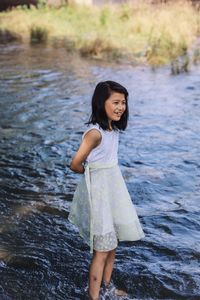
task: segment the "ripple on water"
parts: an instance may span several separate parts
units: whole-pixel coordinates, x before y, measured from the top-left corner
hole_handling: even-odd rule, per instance
[[[200,238],[199,173],[200,166],[199,145],[200,118],[199,101],[199,68],[194,69],[190,74],[174,77],[169,76],[168,69],[160,69],[153,73],[147,68],[135,68],[84,60],[66,54],[65,50],[37,47],[24,49],[21,45],[9,45],[0,49],[1,78],[0,85],[0,152],[1,158],[0,167],[0,224],[1,238],[0,261],[0,299],[25,300],[48,299],[65,300],[84,299],[84,291],[88,278],[88,270],[91,257],[88,247],[79,235],[76,228],[67,221],[70,204],[79,176],[71,172],[68,167],[72,156],[78,148],[85,125],[90,113],[90,102],[94,85],[101,80],[111,79],[119,81],[127,87],[130,93],[129,102],[130,114],[129,125],[125,133],[120,135],[119,160],[123,174],[133,201],[137,210],[146,235],[143,240],[135,242],[122,242],[117,250],[113,279],[118,286],[128,291],[131,299],[179,299],[192,300],[200,298],[199,251]]]

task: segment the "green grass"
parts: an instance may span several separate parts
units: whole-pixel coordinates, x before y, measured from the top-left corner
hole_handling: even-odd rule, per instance
[[[63,6],[59,8],[50,8],[42,6],[39,10],[33,7],[29,10],[21,7],[8,12],[0,13],[0,37],[5,30],[14,36],[21,37],[22,42],[45,42],[54,45],[58,44],[64,46],[69,51],[76,51],[85,56],[93,57],[99,59],[114,59],[127,58],[131,61],[139,63],[147,63],[153,66],[159,66],[170,62],[176,73],[188,70],[191,55],[187,55],[200,34],[200,16],[198,11],[188,1],[176,1],[165,4],[151,5],[144,1],[138,1],[138,3],[132,4],[93,6]],[[194,50],[193,60],[196,64],[199,60],[199,51],[197,46]]]
[[[45,28],[44,28],[37,26],[32,26],[30,30],[30,40],[31,44],[42,43],[46,43],[48,38],[48,30]]]

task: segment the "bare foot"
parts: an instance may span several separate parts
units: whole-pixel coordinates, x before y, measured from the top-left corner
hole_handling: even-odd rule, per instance
[[[127,296],[128,294],[124,291],[119,289],[115,289],[115,295],[118,296]]]
[[[115,295],[116,296],[122,297],[126,297],[129,295],[124,291],[116,288],[112,280],[111,280],[109,284],[106,284],[104,281],[103,284],[104,290],[109,293],[111,293]]]

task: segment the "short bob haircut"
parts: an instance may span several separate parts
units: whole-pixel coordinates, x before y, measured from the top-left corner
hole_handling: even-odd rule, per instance
[[[106,81],[102,82],[99,82],[96,87],[94,91],[94,93],[92,97],[92,112],[88,122],[86,123],[87,125],[91,124],[95,124],[98,123],[100,127],[104,130],[108,130],[109,128],[109,124],[105,109],[105,104],[106,100],[110,97],[112,93],[116,92],[122,94],[124,94],[126,102],[126,108],[124,112],[119,121],[112,121],[111,124],[114,130],[125,130],[127,126],[128,118],[129,114],[128,107],[128,93],[127,89],[118,83],[113,81]]]

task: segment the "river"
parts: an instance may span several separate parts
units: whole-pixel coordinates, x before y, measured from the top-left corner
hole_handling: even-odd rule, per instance
[[[0,300],[73,300],[84,299],[83,292],[87,282],[89,265],[91,257],[88,247],[79,235],[76,229],[67,219],[72,197],[80,176],[71,172],[67,166],[79,145],[84,126],[89,117],[91,96],[96,83],[102,80],[115,80],[126,86],[130,93],[129,100],[130,115],[128,129],[120,135],[119,158],[120,166],[146,235],[144,239],[133,243],[122,242],[117,250],[116,261],[113,278],[116,285],[127,290],[131,299],[200,299],[200,137],[200,66],[192,66],[189,73],[172,76],[168,66],[153,71],[145,66],[135,66],[84,59],[68,53],[64,49],[38,46],[33,47],[17,44],[0,45],[0,230]]]

